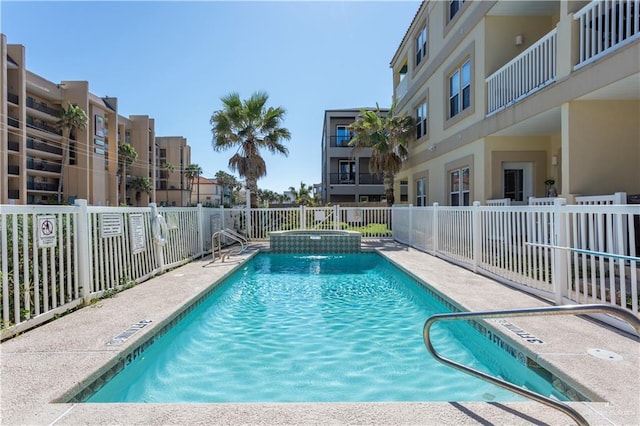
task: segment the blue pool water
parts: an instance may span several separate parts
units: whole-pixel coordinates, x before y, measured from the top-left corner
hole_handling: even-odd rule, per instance
[[[428,353],[422,339],[422,328],[426,318],[435,313],[450,312],[438,298],[431,295],[412,279],[376,253],[313,256],[281,254],[260,254],[227,279],[218,289],[89,398],[87,402],[352,402],[379,401],[513,401],[522,399],[516,395],[438,363]],[[439,323],[433,327],[433,342],[440,353],[465,364],[502,377],[546,395],[565,400],[549,383],[493,344],[471,326],[458,323]]]

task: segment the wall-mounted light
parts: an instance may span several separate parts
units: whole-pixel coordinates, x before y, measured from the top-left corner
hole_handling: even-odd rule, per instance
[[[551,165],[556,166],[557,166],[558,162],[558,157],[554,155],[552,156],[551,157]]]
[[[515,45],[517,46],[521,46],[523,44],[524,40],[523,35],[521,34],[517,34],[515,38]]]

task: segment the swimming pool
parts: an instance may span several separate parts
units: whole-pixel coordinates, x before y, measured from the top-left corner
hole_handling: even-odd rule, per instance
[[[431,358],[422,342],[422,327],[426,318],[435,313],[450,311],[446,303],[376,253],[311,256],[263,253],[255,257],[231,276],[184,318],[151,345],[86,401],[91,402],[299,402],[432,401],[516,401],[521,397],[444,366]],[[433,341],[443,355],[547,395],[566,400],[551,384],[519,362],[513,353],[504,352],[470,325],[445,323],[434,328]]]

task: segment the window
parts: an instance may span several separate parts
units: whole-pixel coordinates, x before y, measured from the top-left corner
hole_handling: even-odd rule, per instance
[[[427,102],[425,101],[418,106],[416,110],[416,139],[419,139],[427,134]]]
[[[408,200],[408,181],[406,180],[401,180],[400,183],[400,201],[403,202],[407,202]]]
[[[457,169],[450,171],[450,206],[469,206],[470,198],[470,171],[468,166],[463,168]]]
[[[453,19],[460,9],[465,2],[465,0],[450,0],[449,3],[449,22]]]
[[[344,125],[338,125],[336,128],[336,147],[344,147],[348,146],[350,141],[352,137],[352,134],[348,127]]]
[[[449,78],[449,118],[454,117],[462,111],[470,107],[471,103],[470,94],[471,96],[471,88],[470,84],[471,80],[471,63],[468,59],[463,65],[452,73]]]
[[[355,184],[355,161],[344,160],[340,160],[339,165],[339,180],[341,184]]]
[[[426,178],[421,178],[416,181],[416,206],[426,206],[428,201],[427,188],[427,182]]]
[[[426,58],[427,48],[427,29],[426,24],[420,32],[416,38],[416,67],[422,60],[422,59]]]

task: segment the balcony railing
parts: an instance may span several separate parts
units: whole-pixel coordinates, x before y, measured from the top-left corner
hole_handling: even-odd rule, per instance
[[[42,121],[38,120],[35,119],[31,117],[27,117],[27,127],[33,128],[41,130],[59,135],[59,136],[62,135],[62,132],[53,126],[50,125]]]
[[[27,169],[43,171],[58,173],[60,173],[62,168],[60,164],[50,163],[49,162],[40,160],[28,159],[27,162]]]
[[[334,185],[343,184],[347,184],[352,185],[356,183],[356,177],[355,173],[330,173],[330,184]]]
[[[491,115],[524,98],[555,81],[557,64],[556,58],[557,46],[557,31],[554,29],[486,79],[487,87],[487,115]]]
[[[330,147],[343,147],[354,148],[349,145],[349,143],[352,138],[351,136],[343,135],[337,136],[339,135],[332,135],[334,136],[330,136]]]
[[[12,141],[8,141],[8,150],[11,151],[19,152],[20,150],[20,146],[19,142]]]
[[[51,153],[59,155],[62,155],[63,151],[61,147],[57,146],[50,145],[44,142],[39,141],[32,138],[27,138],[27,148],[42,151]]]
[[[9,92],[7,94],[7,98],[8,102],[12,103],[16,105],[19,105],[19,96],[16,94]]]
[[[58,188],[58,184],[53,184],[37,182],[27,182],[27,189],[29,190],[42,191],[57,192]]]
[[[406,74],[400,81],[396,87],[395,90],[395,100],[398,101],[404,97],[407,93],[408,89],[408,80],[406,76]]]
[[[18,199],[20,198],[20,194],[19,190],[15,190],[9,189],[8,192],[8,198],[11,199]]]
[[[8,165],[7,168],[7,173],[10,175],[19,175],[20,171],[20,167],[17,165]]]
[[[8,125],[13,127],[18,128],[20,127],[19,122],[18,120],[11,117],[8,117],[7,119],[7,123]]]
[[[377,174],[365,173],[360,173],[358,177],[359,179],[359,184],[374,185],[380,185],[384,184],[382,175]]]
[[[28,97],[26,103],[27,107],[43,112],[50,115],[58,117],[60,113],[60,108],[56,108],[52,107],[45,103],[36,101],[32,98]]]
[[[591,2],[574,15],[574,19],[579,21],[579,60],[575,70],[607,54],[611,51],[640,38],[640,5],[639,1],[615,0],[602,0]]]

